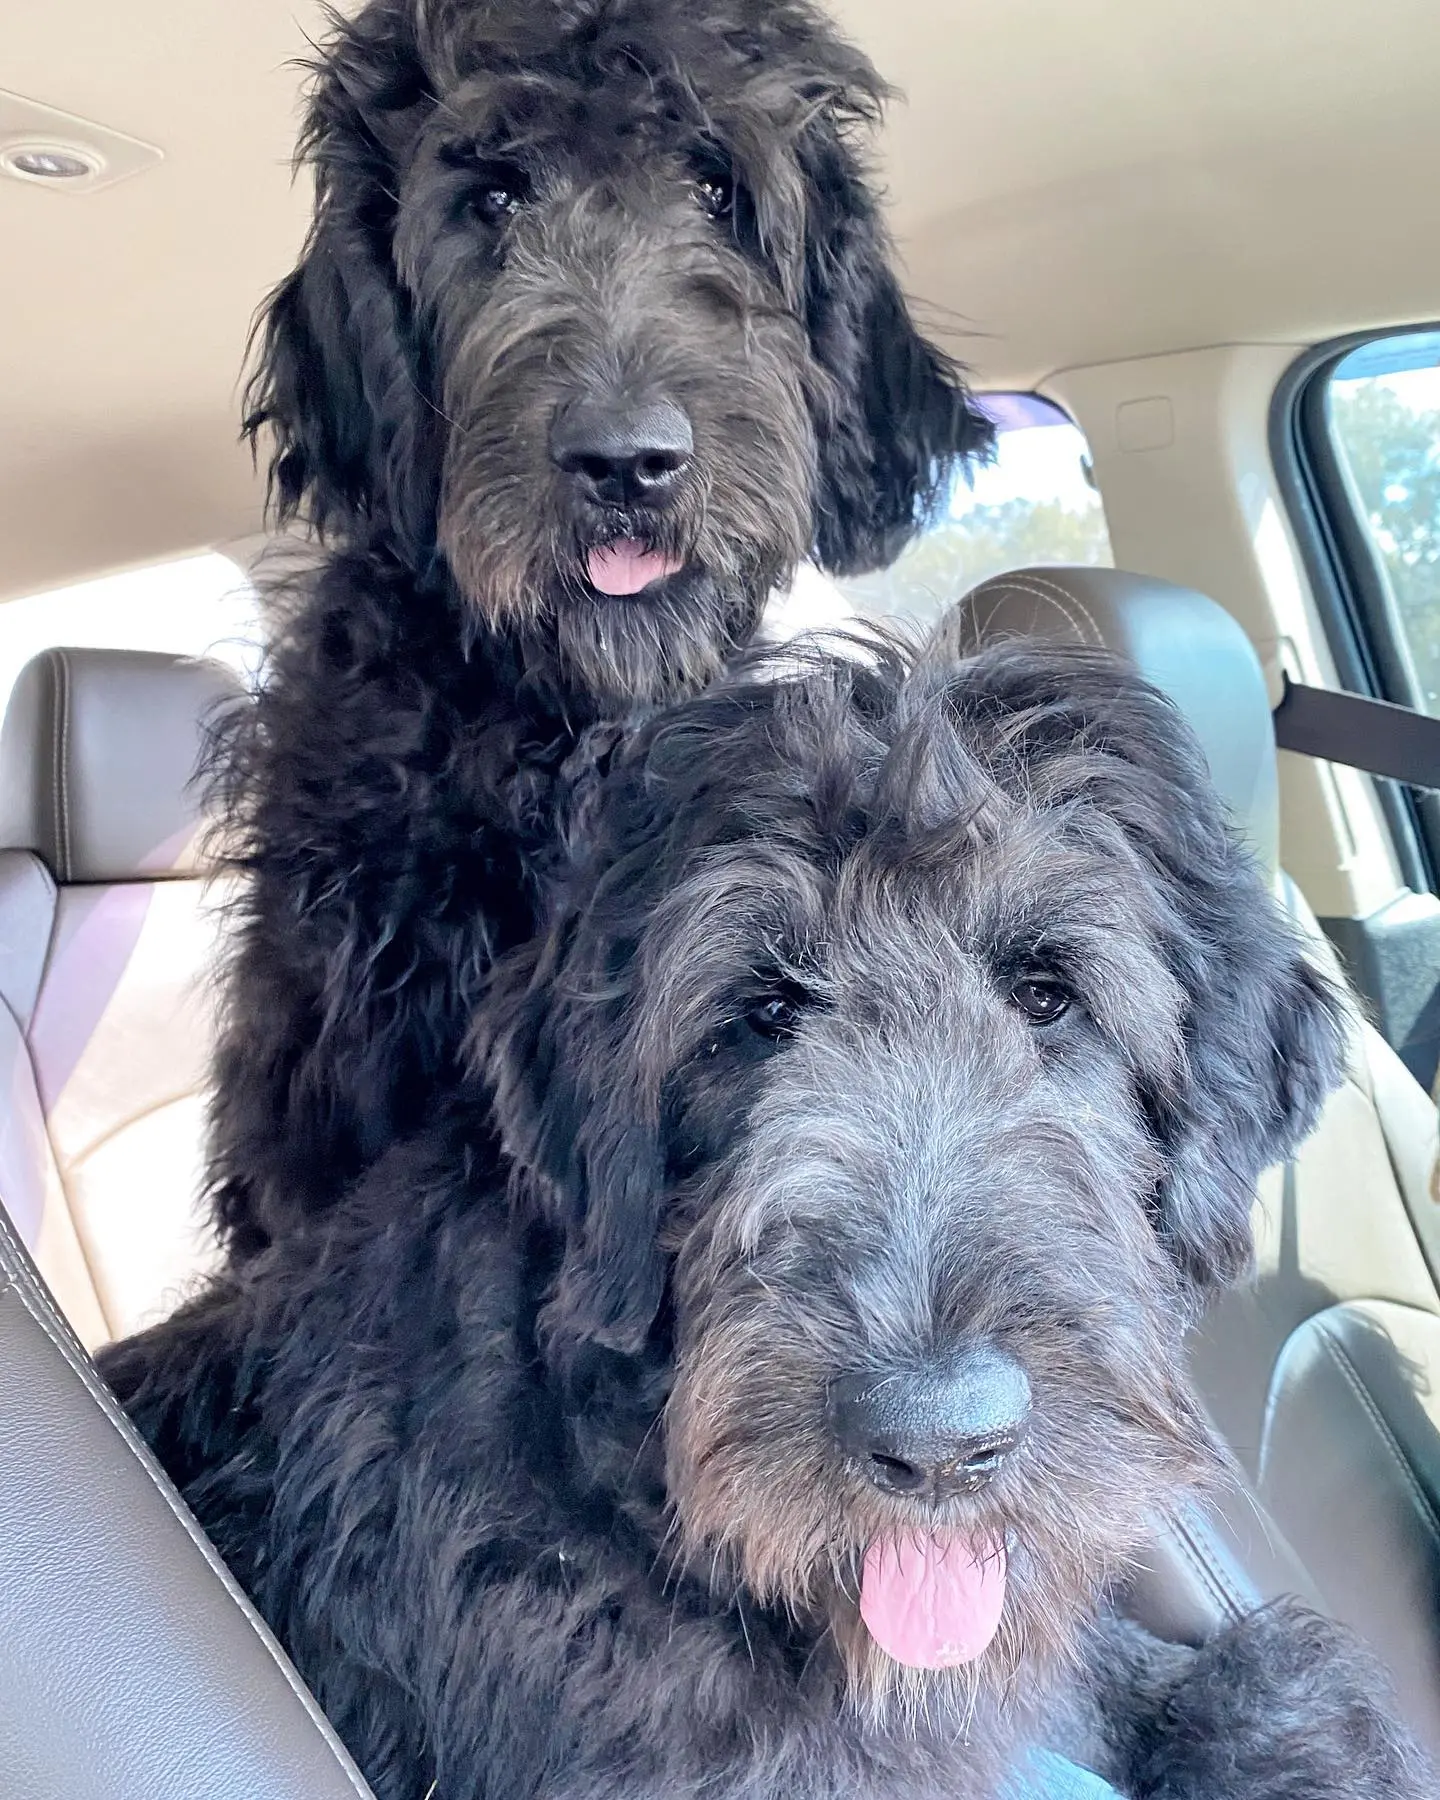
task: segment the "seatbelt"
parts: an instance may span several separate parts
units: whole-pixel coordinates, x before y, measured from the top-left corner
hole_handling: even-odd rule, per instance
[[[1276,742],[1280,748],[1341,764],[1418,787],[1440,789],[1440,720],[1396,704],[1348,693],[1298,684],[1285,677],[1283,697],[1273,713]]]

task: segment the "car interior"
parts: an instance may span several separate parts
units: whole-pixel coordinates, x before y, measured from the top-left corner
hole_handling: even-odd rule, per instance
[[[832,9],[900,91],[879,146],[894,233],[925,324],[967,364],[1001,431],[999,453],[889,572],[836,584],[808,569],[774,608],[776,633],[849,615],[954,616],[959,648],[1018,634],[1075,639],[1120,651],[1170,695],[1199,736],[1222,794],[1315,956],[1356,987],[1350,1073],[1314,1135],[1257,1195],[1258,1268],[1194,1333],[1194,1368],[1236,1477],[1186,1516],[1163,1522],[1124,1599],[1142,1623],[1187,1643],[1274,1594],[1297,1593],[1360,1630],[1389,1666],[1407,1720],[1440,1753],[1440,748],[1404,782],[1378,775],[1364,720],[1325,756],[1276,747],[1288,688],[1354,694],[1428,721],[1440,714],[1440,272],[1432,228],[1440,12],[1426,0],[1162,9],[1122,0],[957,9],[932,0],[833,0]],[[227,900],[192,780],[206,716],[245,699],[264,634],[264,483],[238,442],[239,384],[253,309],[293,259],[309,209],[290,164],[307,42],[325,28],[311,0],[252,0],[243,8],[5,2],[0,120],[0,224],[11,274],[0,293],[0,864],[0,1028],[8,1093],[0,1129],[0,1764],[25,1796],[355,1795],[367,1790],[313,1701],[91,1369],[85,1353],[162,1315],[211,1262],[200,1201],[206,1091]]]

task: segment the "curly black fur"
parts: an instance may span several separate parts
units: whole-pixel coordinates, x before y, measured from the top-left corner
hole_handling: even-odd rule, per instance
[[[1345,1796],[1429,1795],[1437,1789],[1437,1774],[1414,1741],[1397,1728],[1392,1687],[1372,1655],[1352,1631],[1290,1599],[1272,1603],[1222,1631],[1197,1651],[1159,1643],[1128,1621],[1106,1620],[1091,1645],[1087,1669],[1092,1701],[1098,1705],[1102,1743],[1092,1742],[1085,1752],[1096,1766],[1110,1770],[1128,1792],[1154,1800],[1237,1800],[1341,1800]]]
[[[273,437],[272,495],[281,520],[301,512],[333,548],[325,567],[284,601],[257,714],[232,720],[219,754],[228,843],[248,877],[217,1082],[213,1183],[222,1233],[245,1255],[287,1219],[325,1205],[452,1081],[462,1029],[491,956],[529,931],[535,878],[551,837],[549,786],[577,732],[597,718],[704,684],[753,630],[767,595],[810,552],[836,571],[886,562],[933,509],[963,456],[984,452],[991,435],[949,359],[918,335],[903,302],[859,149],[885,94],[876,72],[803,0],[375,0],[335,29],[319,60],[301,151],[317,182],[315,220],[300,264],[272,295],[263,319],[246,431]],[[555,459],[555,423],[580,404],[602,414],[665,405],[688,420],[694,452],[659,497],[589,488]],[[678,566],[629,598],[606,598],[590,582],[590,553],[617,540],[643,543]]]
[[[993,1796],[1022,1748],[1079,1716],[1123,1789],[1161,1800],[1418,1800],[1433,1789],[1357,1645],[1309,1614],[1262,1614],[1197,1654],[1095,1618],[1159,1510],[1217,1462],[1183,1364],[1186,1320],[1244,1259],[1252,1181],[1305,1134],[1341,1071],[1342,1015],[1224,823],[1197,748],[1167,703],[1105,657],[1013,647],[948,671],[887,651],[785,681],[721,684],[624,740],[574,784],[575,855],[543,937],[496,966],[474,1041],[491,1086],[388,1155],[344,1202],[232,1271],[170,1322],[107,1353],[105,1374],[295,1658],[383,1800],[479,1794],[490,1800],[833,1800]],[[896,1492],[843,1449],[828,1406],[838,1377],[889,1380],[981,1345],[1023,1367],[1032,1397],[1026,1433],[991,1472],[953,1492]],[[993,1644],[963,1668],[926,1676],[890,1661],[861,1625],[855,1593],[866,1546],[916,1531],[1007,1547],[1006,1609]],[[1067,1002],[1040,1024],[1019,1003],[1037,979]]]

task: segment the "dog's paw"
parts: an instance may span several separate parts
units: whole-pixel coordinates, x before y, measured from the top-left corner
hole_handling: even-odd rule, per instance
[[[1437,1774],[1399,1719],[1385,1672],[1352,1631],[1288,1600],[1265,1608],[1220,1634],[1200,1650],[1168,1698],[1139,1791],[1148,1800],[1435,1800],[1440,1791]]]

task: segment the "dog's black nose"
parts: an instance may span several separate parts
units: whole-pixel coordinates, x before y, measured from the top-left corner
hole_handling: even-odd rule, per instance
[[[831,1382],[828,1401],[830,1426],[840,1448],[878,1489],[897,1496],[939,1500],[981,1489],[994,1475],[1022,1437],[1030,1409],[1030,1385],[1024,1369],[1012,1358],[988,1346],[961,1353],[943,1364],[884,1375],[848,1375]]]
[[[550,430],[550,453],[553,463],[575,482],[588,499],[619,507],[663,505],[694,452],[691,424],[682,409],[666,399],[632,407],[582,399],[558,410]]]

